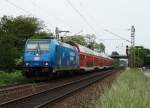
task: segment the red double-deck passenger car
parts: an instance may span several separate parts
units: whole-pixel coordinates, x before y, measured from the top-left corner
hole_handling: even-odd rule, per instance
[[[95,70],[93,69],[98,69],[111,68],[113,63],[113,62],[112,58],[109,57],[104,54],[99,53],[88,48],[83,46],[76,43],[70,43],[75,46],[78,50],[79,59],[80,69],[82,69],[86,71]]]

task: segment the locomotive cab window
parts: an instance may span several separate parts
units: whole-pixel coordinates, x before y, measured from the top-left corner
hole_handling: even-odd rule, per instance
[[[26,49],[28,51],[48,51],[49,49],[49,40],[30,40],[27,42]]]

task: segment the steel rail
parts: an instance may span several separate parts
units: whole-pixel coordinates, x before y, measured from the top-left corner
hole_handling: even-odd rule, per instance
[[[0,90],[0,103],[2,103],[15,99],[13,98],[17,98],[22,97],[26,95],[33,94],[35,92],[35,88],[37,88],[41,86],[48,85],[48,83],[44,82],[40,82],[42,83],[36,83],[36,84],[34,83],[30,83],[16,86],[17,85],[9,87],[1,89]]]

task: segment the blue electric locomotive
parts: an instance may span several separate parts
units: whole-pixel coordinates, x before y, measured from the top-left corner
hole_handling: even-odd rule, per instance
[[[53,76],[54,73],[62,71],[73,70],[79,69],[79,61],[78,52],[77,48],[68,44],[60,42],[55,39],[28,39],[25,45],[25,49],[23,57],[24,66],[23,71],[23,73],[26,77],[35,79],[48,78],[52,76]]]

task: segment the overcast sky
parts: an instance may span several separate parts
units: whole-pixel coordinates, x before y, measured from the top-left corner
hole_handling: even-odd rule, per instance
[[[11,2],[22,8],[22,9],[17,8],[14,6],[8,3],[8,0],[4,0],[0,0],[0,18],[4,15],[10,15],[14,16],[23,15],[27,15],[34,16],[43,20],[47,28],[54,32],[56,26],[63,30],[69,30],[73,34],[83,31],[81,34],[84,35],[88,33],[92,33],[96,35],[97,39],[97,42],[102,42],[105,44],[106,48],[106,53],[110,54],[113,51],[117,51],[122,54],[125,54],[125,47],[126,45],[130,45],[131,44],[127,42],[122,40],[100,40],[103,39],[120,39],[116,37],[109,33],[104,31],[106,29],[110,30],[110,31],[130,40],[130,33],[129,29],[130,29],[132,25],[134,25],[136,30],[135,34],[136,36],[136,45],[142,45],[147,48],[150,48],[150,36],[149,38],[150,32],[150,1],[148,0],[9,0]],[[71,6],[68,1],[70,1],[74,7],[78,10],[79,13],[74,9]],[[24,9],[25,11],[21,10]],[[90,27],[88,25],[89,23]]]

